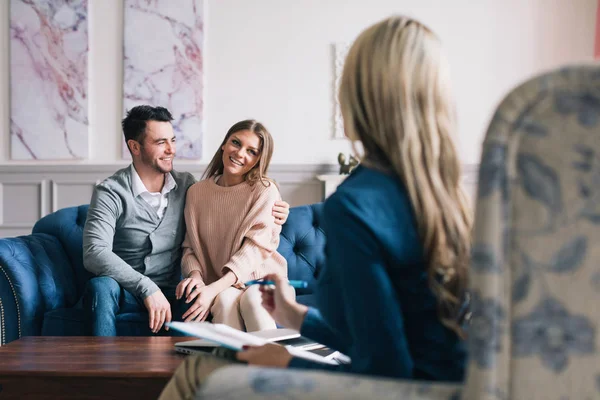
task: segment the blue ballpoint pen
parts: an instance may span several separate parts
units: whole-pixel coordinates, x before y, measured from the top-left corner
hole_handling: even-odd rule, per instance
[[[308,282],[300,280],[288,280],[289,284],[293,287],[297,289],[307,288],[308,286]],[[274,281],[270,281],[270,280],[267,281],[259,279],[260,280],[253,280],[246,282],[245,283],[246,286],[255,285],[253,284],[266,285],[274,285],[275,283]]]

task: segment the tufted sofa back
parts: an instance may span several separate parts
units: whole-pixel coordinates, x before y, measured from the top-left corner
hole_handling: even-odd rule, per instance
[[[74,273],[78,298],[82,295],[85,284],[92,276],[83,266],[82,241],[82,236],[89,206],[87,205],[80,205],[82,206],[65,208],[48,215],[37,221],[33,228],[32,233],[43,233],[55,236],[60,242],[68,257]]]
[[[288,260],[288,271],[290,279],[306,280],[309,284],[308,289],[299,289],[298,294],[302,295],[312,293],[315,280],[324,262],[325,235],[320,227],[321,216],[323,211],[323,203],[308,205],[291,208],[288,220],[283,227],[278,251]],[[82,205],[77,207],[64,208],[46,216],[38,221],[34,226],[33,233],[42,233],[55,236],[61,243],[71,263],[75,277],[78,299],[81,295],[86,283],[92,275],[83,267],[82,242],[82,234],[87,215],[88,205]]]
[[[314,284],[325,261],[325,235],[320,225],[324,206],[322,202],[316,204],[308,205],[291,208],[288,221],[283,225],[278,252],[285,257],[288,263],[288,273],[289,279],[296,280],[306,280],[309,284],[308,289],[298,289],[297,294],[302,295],[314,292]]]

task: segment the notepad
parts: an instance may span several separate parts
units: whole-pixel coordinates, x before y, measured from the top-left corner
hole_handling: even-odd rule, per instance
[[[284,345],[291,344],[297,347],[295,343],[304,339],[308,341],[308,339],[302,337],[298,331],[290,329],[278,328],[274,329],[269,329],[251,332],[247,332],[254,336]],[[176,343],[176,347],[184,347],[189,348],[204,349],[204,351],[209,351],[213,348],[221,346],[219,343],[205,339],[197,339],[195,340],[188,340]],[[314,341],[310,341],[311,343],[315,343]]]
[[[246,333],[222,324],[214,324],[206,322],[171,322],[164,324],[170,328],[181,332],[191,336],[197,337],[214,342],[222,346],[239,352],[245,345],[256,346],[260,346],[273,342],[271,340]],[[288,351],[293,357],[297,357],[324,364],[337,365],[337,362],[311,352],[291,346],[285,346]]]

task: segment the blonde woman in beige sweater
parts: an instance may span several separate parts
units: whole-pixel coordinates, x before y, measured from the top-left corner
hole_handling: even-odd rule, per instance
[[[187,193],[185,211],[186,237],[183,243],[182,273],[185,278],[177,287],[176,294],[178,298],[185,297],[190,306],[183,316],[185,321],[203,321],[212,313],[213,323],[222,323],[241,330],[252,331],[275,328],[275,321],[261,305],[261,295],[257,284],[246,288],[244,282],[261,278],[270,273],[275,273],[287,276],[287,262],[277,251],[281,226],[275,223],[272,213],[273,204],[281,198],[277,185],[266,176],[273,150],[273,139],[265,127],[255,120],[244,120],[233,125],[227,133],[219,149],[211,161],[201,181],[191,186]]]

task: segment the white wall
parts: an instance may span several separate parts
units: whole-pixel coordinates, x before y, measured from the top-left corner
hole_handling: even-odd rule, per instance
[[[332,139],[332,43],[350,41],[365,27],[393,13],[403,13],[419,18],[439,34],[444,41],[451,64],[460,125],[459,149],[464,163],[478,163],[480,144],[491,113],[509,89],[526,78],[555,66],[592,60],[596,0],[270,0],[206,0],[205,93],[206,115],[203,164],[207,162],[229,126],[238,120],[251,117],[264,121],[275,137],[276,147],[273,164],[335,163],[337,152],[351,150],[346,142]],[[121,0],[90,0],[90,160],[86,163],[107,164],[120,162],[120,135],[122,68],[122,29],[123,13]],[[14,164],[9,159],[8,0],[0,0],[0,164]]]

